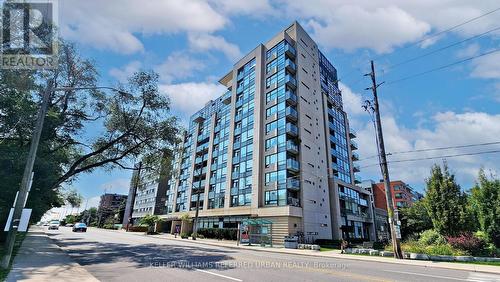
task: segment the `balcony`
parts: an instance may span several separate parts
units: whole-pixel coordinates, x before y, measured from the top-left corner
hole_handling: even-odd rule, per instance
[[[299,191],[300,189],[300,181],[297,179],[288,179],[286,183],[286,189],[294,191]]]
[[[360,177],[356,175],[355,175],[354,179],[354,183],[356,184],[360,184],[362,181],[361,177]]]
[[[333,162],[332,163],[332,169],[334,173],[339,171],[339,168],[337,163]]]
[[[351,150],[356,150],[358,149],[358,145],[354,140],[350,140]]]
[[[199,123],[204,121],[205,120],[205,116],[201,113],[196,113],[196,114],[192,116],[194,122],[195,122]]]
[[[361,158],[359,158],[359,154],[354,152],[352,154],[352,159],[353,161],[357,161]]]
[[[296,121],[298,117],[298,115],[297,111],[293,108],[291,107],[287,107],[285,111],[285,113],[286,117],[293,121]]]
[[[291,89],[296,89],[297,85],[296,87],[296,82],[295,78],[290,75],[286,75],[285,78],[285,84]]]
[[[287,151],[291,153],[296,154],[298,153],[298,145],[296,145],[293,141],[289,140],[288,142],[287,140],[286,147]]]
[[[232,92],[231,91],[227,91],[222,97],[222,102],[227,105],[230,104],[232,95]]]
[[[243,99],[240,99],[236,101],[235,104],[235,108],[241,107],[243,104]]]
[[[355,130],[354,130],[350,128],[349,131],[349,137],[352,138],[356,138],[357,135]]]
[[[300,169],[299,162],[293,159],[288,159],[287,162],[287,169],[293,171],[298,172]]]
[[[290,91],[286,91],[285,96],[285,97],[287,104],[292,105],[296,105],[297,103],[297,97],[295,93],[294,95],[294,93]]]
[[[353,172],[360,172],[360,166],[356,164],[354,165],[353,166]]]
[[[291,74],[295,74],[296,70],[296,66],[294,62],[292,60],[288,59],[286,59],[285,62],[285,66],[286,70],[288,70]]]
[[[296,125],[295,127],[295,125],[291,123],[287,123],[286,126],[286,133],[292,136],[298,136],[298,129]]]
[[[296,57],[296,51],[294,47],[289,44],[285,44],[285,54],[289,56],[289,57],[293,59],[294,58]]]

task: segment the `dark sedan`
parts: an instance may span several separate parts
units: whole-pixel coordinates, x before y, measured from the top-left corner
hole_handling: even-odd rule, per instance
[[[87,231],[87,227],[85,223],[77,223],[73,226],[72,231],[75,232],[85,232]]]

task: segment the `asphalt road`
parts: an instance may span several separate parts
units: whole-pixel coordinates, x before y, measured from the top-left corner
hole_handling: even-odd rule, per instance
[[[72,233],[70,228],[61,227],[59,231],[47,231],[50,237],[77,262],[98,279],[102,281],[191,281],[284,281],[288,282],[299,281],[492,281],[500,281],[500,276],[483,273],[373,262],[344,259],[292,255],[210,246],[192,242],[140,236],[133,234],[103,230],[91,229],[86,233]]]

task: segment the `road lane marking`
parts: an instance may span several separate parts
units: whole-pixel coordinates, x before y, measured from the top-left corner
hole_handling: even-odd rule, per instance
[[[237,281],[242,282],[243,280],[232,277],[227,276],[220,274],[204,270],[194,268],[195,271],[197,271],[213,275],[224,278],[229,279],[235,281]]]
[[[410,272],[398,271],[384,270],[385,272],[389,272],[396,273],[414,275],[423,276],[437,278],[443,279],[447,279],[463,281],[469,281],[469,280],[462,278],[451,277],[447,276],[443,276],[426,274]]]
[[[468,281],[487,282],[485,281],[491,282],[495,282],[500,281],[500,275],[490,274],[483,273],[471,272],[468,277]]]

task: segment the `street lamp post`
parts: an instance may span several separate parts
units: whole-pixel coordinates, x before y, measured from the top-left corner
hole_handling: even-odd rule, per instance
[[[91,90],[98,89],[109,89],[121,93],[125,93],[117,88],[103,86],[83,87],[64,87],[54,88],[54,81],[50,79],[42,96],[42,103],[39,111],[37,117],[36,125],[31,140],[30,148],[22,179],[20,188],[16,202],[14,204],[14,209],[11,222],[9,228],[5,248],[5,254],[1,264],[3,268],[8,268],[11,259],[16,236],[22,212],[28,195],[30,178],[33,168],[39,143],[45,117],[50,99],[51,94],[57,91]]]

